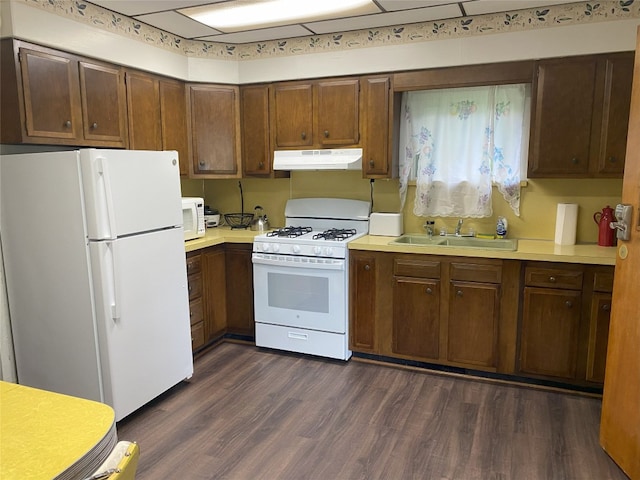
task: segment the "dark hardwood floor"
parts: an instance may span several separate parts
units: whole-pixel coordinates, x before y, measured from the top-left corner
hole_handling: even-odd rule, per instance
[[[268,351],[245,345],[224,343],[196,360],[194,377],[118,423],[119,439],[138,441],[141,451],[137,480],[179,479],[184,480],[213,479],[246,480],[265,479],[398,479],[623,479],[627,478],[598,445],[600,399],[499,384],[351,361],[347,363]]]

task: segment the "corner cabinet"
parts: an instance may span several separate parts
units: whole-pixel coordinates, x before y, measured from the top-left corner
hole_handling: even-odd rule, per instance
[[[274,149],[301,148],[327,148],[359,145],[360,138],[359,125],[359,78],[337,78],[310,82],[285,82],[273,84],[271,90],[271,136]]]
[[[112,147],[127,147],[126,98],[123,68],[16,40],[4,39],[2,43],[1,102],[1,117],[0,142],[81,146]]]
[[[616,54],[594,55],[542,60],[537,62],[533,88],[532,117],[528,175],[532,178],[541,177],[621,177],[623,173],[633,72],[633,52]]]
[[[194,178],[239,178],[241,174],[240,102],[239,87],[221,85],[187,84],[188,129],[190,138],[192,159],[190,167],[190,176]]]

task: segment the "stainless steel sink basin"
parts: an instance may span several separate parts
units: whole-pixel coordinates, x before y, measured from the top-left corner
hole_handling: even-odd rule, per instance
[[[514,251],[517,249],[517,239],[488,239],[473,237],[439,236],[435,236],[430,239],[427,235],[421,234],[405,234],[390,242],[391,244],[429,246],[467,248]]]

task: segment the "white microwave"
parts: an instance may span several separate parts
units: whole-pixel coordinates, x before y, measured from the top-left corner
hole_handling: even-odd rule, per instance
[[[182,210],[183,218],[184,240],[186,241],[205,236],[204,200],[203,198],[197,197],[182,197]]]

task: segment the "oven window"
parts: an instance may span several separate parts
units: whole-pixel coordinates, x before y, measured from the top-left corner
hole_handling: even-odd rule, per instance
[[[320,313],[329,313],[329,278],[321,276],[308,276],[297,274],[287,274],[268,272],[268,303],[270,307],[277,307],[291,310],[315,312]]]

